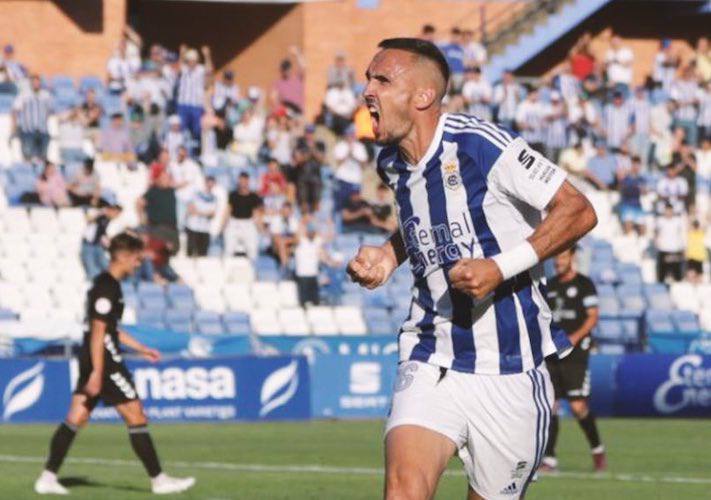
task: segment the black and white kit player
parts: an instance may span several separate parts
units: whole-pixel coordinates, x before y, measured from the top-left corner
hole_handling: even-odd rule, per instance
[[[556,403],[550,425],[550,435],[541,467],[541,472],[556,472],[558,465],[555,449],[559,429],[558,404],[559,399],[567,399],[573,412],[590,445],[595,471],[605,470],[607,466],[604,448],[600,439],[594,415],[589,407],[590,387],[589,354],[592,340],[590,335],[598,320],[598,296],[593,282],[587,277],[577,272],[574,264],[575,248],[563,252],[555,258],[556,275],[548,284],[547,300],[552,311],[554,320],[567,334],[574,347],[569,355],[561,359],[549,357],[546,361],[553,385]]]
[[[127,424],[131,446],[142,463],[151,479],[151,491],[157,494],[177,493],[189,489],[195,482],[194,478],[174,478],[162,472],[159,460],[147,427],[147,420],[130,374],[123,361],[119,345],[123,344],[153,362],[160,360],[160,353],[142,344],[118,327],[124,307],[120,280],[134,272],[140,264],[143,250],[143,242],[137,237],[128,233],[121,233],[112,239],[109,246],[110,260],[108,269],[95,278],[87,297],[87,320],[88,326],[79,355],[80,374],[66,419],[56,430],[50,442],[49,456],[45,465],[45,469],[35,483],[35,491],[40,494],[68,494],[67,489],[59,483],[56,475],[80,427],[87,423],[100,398],[107,405],[114,406]]]

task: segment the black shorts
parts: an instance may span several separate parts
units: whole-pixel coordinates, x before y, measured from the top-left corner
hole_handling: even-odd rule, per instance
[[[546,362],[554,390],[555,399],[575,399],[586,398],[590,396],[590,377],[588,363],[588,353],[574,349],[574,351],[563,359],[559,359],[555,356],[547,357]]]
[[[114,406],[134,400],[138,400],[138,395],[130,372],[122,361],[115,361],[110,354],[106,354],[104,362],[104,376],[100,393],[96,396],[88,399],[87,406],[89,409],[93,409],[100,399],[108,406]],[[79,357],[79,376],[74,394],[85,394],[84,389],[92,370],[92,365],[90,355],[88,349],[82,348]]]

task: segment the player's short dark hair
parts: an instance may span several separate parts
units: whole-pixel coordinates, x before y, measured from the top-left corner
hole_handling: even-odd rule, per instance
[[[133,233],[127,231],[120,233],[112,238],[109,245],[109,253],[112,259],[119,252],[125,251],[132,252],[139,252],[143,250],[144,246],[143,241],[134,233]]]
[[[394,49],[406,51],[434,62],[444,80],[446,89],[449,81],[450,73],[449,66],[444,56],[434,43],[424,40],[416,38],[408,38],[403,37],[399,38],[391,38],[382,40],[377,46],[382,49]]]

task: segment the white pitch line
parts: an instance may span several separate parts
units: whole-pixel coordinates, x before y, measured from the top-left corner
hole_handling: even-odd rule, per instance
[[[174,468],[222,470],[241,472],[272,473],[302,473],[382,476],[383,472],[382,468],[354,467],[341,467],[314,465],[283,465],[243,464],[224,462],[200,462],[170,461],[165,464]],[[542,476],[539,480],[556,479],[578,479],[643,483],[709,484],[711,485],[711,478],[701,478],[670,476],[657,476],[631,474],[568,472],[560,472],[553,475]],[[107,466],[136,467],[140,466],[139,462],[130,460],[76,457],[71,457],[66,460],[71,463]],[[0,455],[0,462],[19,463],[44,463],[46,459],[42,457],[7,455]],[[446,470],[445,475],[464,476],[464,471]]]

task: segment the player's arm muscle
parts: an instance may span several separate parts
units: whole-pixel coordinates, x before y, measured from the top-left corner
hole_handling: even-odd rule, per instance
[[[528,239],[540,260],[549,258],[570,247],[579,239],[592,229],[597,223],[597,218],[592,206],[585,196],[566,180],[558,190],[547,206],[548,214]]]
[[[574,332],[570,336],[571,344],[576,345],[586,337],[591,334],[592,330],[598,322],[599,315],[599,311],[598,307],[590,307],[586,309],[587,317],[583,324]]]

